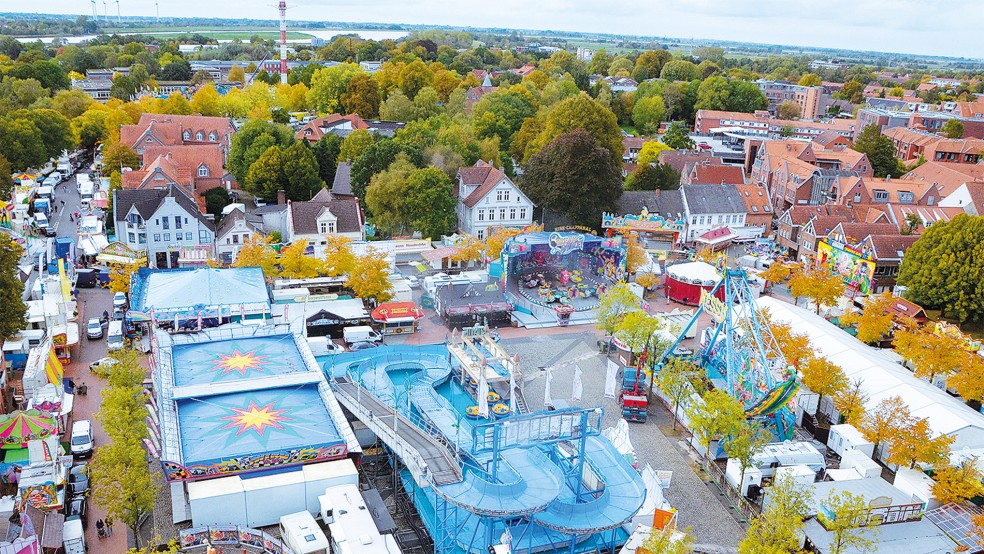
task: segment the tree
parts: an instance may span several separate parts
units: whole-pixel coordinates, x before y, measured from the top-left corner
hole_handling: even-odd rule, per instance
[[[190,107],[193,112],[208,116],[218,116],[222,114],[221,107],[222,101],[219,93],[214,84],[210,83],[201,87],[195,92],[190,101]]]
[[[107,168],[118,169],[125,167],[132,169],[138,169],[140,166],[140,158],[132,148],[124,143],[116,142],[103,149],[103,167]]]
[[[869,296],[862,312],[849,312],[840,317],[840,323],[857,326],[857,338],[867,344],[877,344],[892,331],[894,324],[892,313],[888,310],[893,300],[890,292],[886,292],[876,296]]]
[[[273,123],[263,120],[252,120],[244,125],[233,137],[227,161],[227,166],[240,183],[246,183],[249,170],[254,162],[272,146],[286,148],[294,142],[293,131],[287,126]]]
[[[364,73],[360,73],[351,78],[341,98],[341,105],[346,113],[355,113],[366,119],[375,118],[379,116],[379,108],[381,100],[378,88],[372,77]]]
[[[109,274],[109,288],[111,292],[116,293],[120,292],[129,293],[133,273],[137,271],[136,265],[132,264],[111,264]]]
[[[715,457],[710,451],[710,443],[717,438],[723,438],[736,433],[745,418],[745,414],[741,403],[724,390],[714,389],[703,394],[702,400],[689,407],[688,416],[691,431],[704,450],[703,455],[706,463]]]
[[[318,175],[322,181],[328,184],[333,184],[340,156],[340,150],[343,139],[337,135],[333,134],[326,134],[312,146],[312,151],[318,164]]]
[[[193,75],[189,63],[182,59],[176,61],[162,67],[159,76],[160,80],[165,81],[189,81]]]
[[[375,139],[369,131],[364,129],[358,129],[346,136],[341,145],[339,154],[342,160],[351,162],[360,157],[370,146],[374,144]]]
[[[648,291],[660,283],[659,277],[652,273],[646,272],[637,273],[635,280],[637,284],[643,287],[644,291]]]
[[[416,170],[406,155],[401,153],[386,170],[372,176],[371,180],[365,194],[365,202],[369,213],[373,214],[373,222],[380,231],[387,235],[404,234],[410,222],[410,218],[407,207],[408,195],[408,178]]]
[[[684,60],[673,60],[664,64],[661,70],[659,77],[669,81],[694,81],[700,79],[700,71],[694,63]]]
[[[968,354],[964,363],[957,372],[949,377],[946,382],[947,387],[956,391],[958,395],[966,401],[975,401],[980,402],[984,397],[984,359],[976,355]]]
[[[621,167],[623,147],[621,130],[613,113],[588,95],[583,93],[565,99],[552,108],[545,117],[543,129],[528,148],[524,159],[528,161],[535,154],[562,135],[578,130],[582,130],[592,136],[601,148],[606,150],[613,163]]]
[[[680,187],[681,175],[675,168],[668,164],[654,163],[656,164],[640,164],[632,174],[630,174],[625,183],[625,190],[637,191],[640,190],[673,190]]]
[[[280,251],[279,264],[281,267],[280,276],[290,279],[306,279],[316,277],[320,274],[322,263],[320,259],[305,254],[308,245],[306,240],[296,241],[285,247]]]
[[[351,239],[338,234],[326,236],[325,256],[322,266],[323,271],[329,276],[334,277],[349,274],[354,270],[356,262],[356,258],[351,249]]]
[[[789,100],[785,100],[776,107],[776,117],[785,120],[790,120],[799,119],[801,112],[800,106],[795,101]]]
[[[82,114],[95,102],[90,96],[80,89],[73,89],[69,90],[60,91],[52,98],[51,107],[61,113],[70,120]]]
[[[342,63],[331,67],[322,68],[315,70],[311,78],[311,82],[307,97],[308,105],[312,106],[318,113],[327,114],[336,112],[342,106],[342,97],[347,91],[349,85],[356,75],[364,72],[359,65],[352,63]]]
[[[414,60],[402,69],[399,76],[399,88],[408,99],[413,100],[416,96],[423,88],[428,87],[433,83],[434,75],[430,68],[419,60]]]
[[[880,126],[868,125],[861,132],[857,140],[852,146],[854,150],[866,154],[876,177],[896,176],[905,173],[904,167],[895,156],[895,148],[891,139],[881,134]]]
[[[450,261],[460,263],[468,263],[481,261],[484,257],[485,245],[481,239],[468,234],[461,234],[456,245],[457,251],[450,256]]]
[[[983,476],[977,464],[977,457],[963,461],[959,466],[954,467],[947,463],[941,464],[939,468],[935,469],[932,477],[935,482],[932,486],[932,494],[940,504],[959,503],[977,496],[984,496],[984,485],[982,481]]]
[[[666,50],[648,50],[640,54],[636,60],[636,64],[632,74],[632,78],[640,83],[649,79],[659,77],[664,64],[672,59],[672,55]]]
[[[41,134],[41,140],[45,149],[45,155],[50,158],[58,158],[64,150],[73,149],[77,142],[72,132],[71,123],[64,115],[54,109],[33,109],[14,112],[12,117],[20,117],[32,122]]]
[[[113,77],[110,92],[110,96],[121,100],[125,102],[133,100],[137,91],[138,85],[129,75],[118,74]]]
[[[728,109],[731,92],[731,86],[726,78],[721,76],[711,76],[701,82],[698,89],[697,103],[695,105],[695,109],[714,110],[724,110]]]
[[[635,354],[647,353],[652,354],[658,350],[654,346],[654,334],[664,326],[659,319],[648,315],[645,311],[638,310],[626,313],[615,329],[614,335],[628,347],[629,351]],[[650,354],[649,359],[654,358]]]
[[[742,467],[739,482],[739,489],[742,485],[747,468],[752,466],[755,456],[761,451],[763,447],[771,441],[771,434],[762,428],[761,424],[757,420],[741,419],[732,433],[722,439],[722,446],[728,457],[736,459]]]
[[[769,285],[769,291],[776,284],[785,282],[790,277],[792,272],[792,268],[783,263],[772,263],[769,268],[759,274],[761,278],[766,280]]]
[[[818,75],[811,73],[804,73],[798,82],[799,86],[811,87],[822,86],[822,79]]]
[[[893,396],[882,400],[872,412],[865,413],[860,419],[858,429],[867,440],[873,443],[874,458],[878,455],[878,448],[884,441],[895,439],[913,425],[913,420],[907,405],[899,396]]]
[[[558,137],[530,159],[520,184],[524,193],[538,205],[564,214],[575,224],[597,228],[599,212],[615,210],[615,201],[621,196],[622,183],[620,153],[618,162],[589,132],[580,129]]]
[[[728,105],[730,111],[734,111],[750,113],[759,110],[765,110],[768,106],[768,101],[759,87],[754,83],[742,80],[733,80],[731,83],[731,94]]]
[[[232,265],[234,267],[260,267],[265,277],[276,277],[278,273],[277,263],[278,265],[277,255],[271,247],[271,237],[247,237],[245,241]]]
[[[599,301],[598,315],[596,321],[596,326],[608,336],[612,335],[626,315],[631,312],[641,310],[641,300],[632,290],[627,283],[621,282],[610,287],[600,296]]]
[[[813,356],[814,351],[808,337],[804,334],[794,332],[791,326],[787,323],[774,321],[770,315],[765,315],[764,320],[776,340],[776,345],[788,364],[800,371]]]
[[[48,159],[39,129],[30,121],[25,119],[12,119],[0,117],[0,136],[5,137],[0,143],[0,155],[4,156],[9,162],[14,171],[22,171],[32,167],[41,167]]]
[[[891,439],[891,447],[887,461],[891,464],[897,464],[903,467],[915,468],[917,463],[935,466],[947,460],[950,448],[956,437],[941,434],[936,437],[929,425],[928,419],[924,418],[916,421],[904,429]]]
[[[934,333],[929,328],[900,329],[894,334],[893,345],[897,353],[910,363],[916,377],[926,378],[932,383],[937,375],[948,375],[960,369],[967,361],[967,356],[960,342],[944,335]]]
[[[27,309],[22,299],[24,284],[20,281],[18,265],[23,249],[6,233],[0,233],[0,338],[11,337],[25,327],[27,322],[26,317]]]
[[[203,195],[206,207],[206,213],[212,215],[215,222],[220,222],[222,215],[222,210],[233,201],[227,190],[222,187],[216,187],[211,189],[206,190]]]
[[[0,155],[0,198],[7,199],[11,198],[14,185],[12,177],[12,170],[11,165],[7,159],[2,155]]]
[[[848,379],[842,368],[825,358],[812,356],[802,368],[802,384],[818,395],[818,408],[824,395],[832,397],[848,389],[849,383]]]
[[[668,126],[666,131],[661,139],[663,143],[673,149],[683,150],[688,149],[692,149],[695,145],[693,141],[689,136],[690,129],[683,123],[678,121],[674,121]]]
[[[848,491],[832,491],[823,501],[817,517],[822,526],[831,533],[830,554],[843,554],[848,551],[855,552],[868,552],[873,549],[874,541],[865,535],[878,532],[876,528],[867,528],[870,507],[863,496],[853,494]]]
[[[693,550],[694,540],[690,534],[680,531],[674,527],[667,527],[661,530],[653,528],[648,536],[643,543],[642,547],[647,552],[651,554],[692,554]]]
[[[941,130],[948,138],[955,139],[962,139],[965,131],[963,122],[958,119],[949,119],[944,124]]]
[[[639,239],[639,235],[636,231],[622,234],[622,239],[627,245],[626,263],[627,269],[627,273],[633,274],[647,262],[647,254],[642,244]]]
[[[667,397],[672,402],[673,416],[673,429],[676,430],[677,422],[681,405],[695,393],[704,393],[704,382],[701,378],[703,370],[691,361],[680,357],[670,356],[655,375],[655,384]]]
[[[807,268],[796,271],[789,281],[789,290],[795,298],[804,297],[809,298],[816,306],[816,312],[819,316],[821,307],[836,305],[839,299],[843,296],[844,290],[843,278],[824,267]]]
[[[926,229],[920,237],[906,252],[899,274],[898,283],[907,287],[906,298],[923,306],[939,308],[944,314],[953,316],[962,322],[972,318],[978,319],[984,316],[984,282],[978,276],[984,273],[984,217],[961,214],[947,222],[938,222]]]
[[[835,408],[842,417],[844,421],[858,427],[861,419],[865,414],[864,406],[868,399],[867,395],[863,390],[863,381],[859,378],[850,383],[847,389],[835,394],[832,400]]]
[[[345,286],[353,290],[356,296],[377,304],[389,301],[393,297],[392,284],[389,279],[390,267],[384,254],[373,251],[358,258],[355,264],[359,271],[352,271],[346,281]]]
[[[287,198],[294,201],[310,199],[319,190],[325,186],[319,177],[319,167],[313,152],[302,141],[298,141],[284,150],[276,145],[269,147],[250,167],[245,184],[245,189],[252,194],[266,198],[276,198],[279,190],[284,190]]]
[[[766,499],[763,511],[751,521],[748,531],[738,547],[739,554],[781,554],[802,552],[802,530],[805,517],[812,512],[813,500],[810,490],[799,487],[792,477],[780,477],[766,491]]]
[[[653,140],[649,140],[644,143],[637,156],[636,162],[640,165],[646,165],[658,163],[659,154],[664,151],[669,151],[673,149],[664,143]]]
[[[245,73],[244,68],[237,64],[232,66],[229,71],[227,78],[228,81],[234,83],[245,83]]]
[[[665,103],[661,96],[653,96],[640,99],[636,102],[632,112],[632,120],[636,127],[642,134],[649,135],[655,134],[659,128],[666,115]]]
[[[522,233],[521,229],[517,227],[506,227],[500,226],[491,229],[485,241],[486,249],[486,257],[491,260],[498,260],[505,243],[508,239]]]
[[[457,223],[456,207],[458,202],[453,193],[453,186],[449,177],[438,168],[430,167],[414,171],[407,180],[406,210],[412,227],[426,237],[436,238],[452,233]]]

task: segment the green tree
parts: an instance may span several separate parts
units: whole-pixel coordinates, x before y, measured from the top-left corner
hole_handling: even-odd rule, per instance
[[[322,181],[328,184],[333,184],[340,156],[340,152],[343,139],[337,135],[333,134],[326,134],[313,145],[312,149],[319,167],[318,174]]]
[[[830,554],[843,554],[849,551],[862,553],[872,551],[874,547],[874,540],[868,536],[877,533],[877,527],[867,527],[870,507],[863,496],[853,494],[848,491],[831,491],[827,498],[821,501],[821,508],[817,516],[819,522],[831,535]]]
[[[118,74],[113,77],[110,93],[110,96],[121,100],[127,102],[135,98],[138,85],[129,75]]]
[[[920,237],[906,252],[899,274],[898,283],[907,287],[906,298],[923,306],[940,309],[945,314],[964,322],[970,319],[980,319],[984,314],[984,282],[978,277],[984,274],[984,217],[961,214],[948,222],[938,222],[926,229]]]
[[[623,149],[622,134],[614,114],[584,92],[560,102],[550,110],[545,119],[543,129],[527,149],[525,160],[530,160],[534,155],[560,136],[576,130],[582,129],[593,137],[599,146],[607,150],[607,154],[620,171]]]
[[[811,512],[813,501],[810,490],[799,487],[792,477],[784,477],[776,480],[766,491],[763,511],[753,519],[745,536],[738,547],[739,554],[798,554],[802,552],[802,531],[805,519]]]
[[[371,146],[375,143],[375,138],[368,130],[362,129],[358,129],[346,136],[340,146],[339,156],[346,161],[353,161],[359,157]]]
[[[785,100],[776,107],[776,117],[785,120],[790,120],[799,119],[801,112],[799,104],[791,100]]]
[[[14,171],[21,171],[34,167],[41,167],[48,159],[40,131],[30,120],[4,118],[0,117],[0,137],[4,137],[0,142],[0,155],[4,156],[9,162]]]
[[[729,106],[729,101],[732,90],[731,86],[727,79],[721,76],[710,76],[699,85],[698,92],[697,102],[694,109],[717,110],[727,110]]]
[[[818,75],[811,73],[806,73],[801,76],[798,82],[799,86],[813,87],[822,86],[822,79]]]
[[[70,121],[58,111],[51,109],[34,109],[14,112],[12,116],[26,119],[30,121],[37,127],[41,134],[41,139],[45,147],[45,155],[50,158],[57,158],[65,150],[75,148],[76,141],[72,131]]]
[[[593,228],[598,226],[598,214],[602,211],[612,211],[622,191],[621,159],[615,160],[608,149],[602,146],[597,139],[582,128],[558,137],[530,159],[520,184],[522,189],[537,205],[563,214],[575,224],[588,226]]]
[[[360,198],[365,198],[366,190],[372,177],[390,166],[401,152],[405,154],[409,162],[418,167],[423,165],[422,158],[419,151],[411,147],[400,144],[389,138],[382,138],[368,146],[352,162],[351,174],[352,190],[354,195]],[[343,156],[346,149],[344,142],[342,148]]]
[[[0,198],[7,199],[11,197],[14,185],[12,177],[12,170],[10,162],[2,155],[0,155]]]
[[[772,438],[771,434],[762,428],[761,424],[757,420],[742,419],[731,433],[722,439],[722,447],[729,458],[733,458],[738,461],[741,467],[739,486],[744,483],[744,478],[747,468],[751,467],[755,457]]]
[[[731,94],[728,104],[728,110],[733,111],[750,113],[758,110],[765,110],[768,106],[768,102],[764,95],[757,85],[751,82],[742,80],[734,80],[730,82],[731,90]]]
[[[287,198],[294,201],[308,200],[319,190],[325,186],[319,177],[319,170],[316,158],[310,148],[299,141],[285,149],[275,145],[268,148],[250,167],[245,184],[246,191],[264,198],[275,198],[279,190],[284,190]]]
[[[457,201],[453,194],[452,180],[442,171],[434,167],[415,170],[407,179],[406,207],[411,226],[425,237],[438,238],[443,235],[449,235],[454,231],[457,221],[456,209]]]
[[[138,169],[140,166],[140,158],[127,144],[116,142],[103,149],[103,167],[118,170],[122,167],[127,167],[131,169]]]
[[[622,321],[628,313],[641,310],[641,299],[635,294],[627,283],[621,282],[610,287],[600,296],[598,314],[595,325],[609,337],[613,336]]]
[[[336,112],[342,106],[342,97],[347,91],[349,85],[356,75],[364,72],[358,64],[350,63],[343,63],[331,67],[316,69],[311,78],[311,84],[307,96],[308,105],[312,106],[318,113],[327,114]]]
[[[670,401],[673,412],[673,429],[676,430],[680,407],[689,406],[689,402],[684,403],[695,393],[704,393],[703,370],[691,361],[680,357],[670,356],[656,374],[654,381],[655,385],[663,392]]]
[[[58,92],[52,99],[51,104],[52,108],[60,112],[66,117],[71,120],[85,112],[95,101],[90,96],[80,89],[72,89]]]
[[[423,88],[428,87],[433,83],[434,75],[429,67],[419,60],[414,60],[402,69],[399,76],[399,88],[408,99],[413,100],[416,96]]]
[[[648,135],[655,134],[659,129],[660,125],[665,118],[666,114],[664,99],[660,96],[653,96],[640,99],[636,102],[632,112],[632,120],[638,130],[642,133]]]
[[[700,79],[700,71],[694,63],[684,60],[673,60],[664,64],[660,73],[660,78],[670,81],[692,81]]]
[[[690,430],[704,450],[703,455],[706,464],[715,457],[710,451],[710,444],[716,439],[722,439],[736,433],[746,417],[741,403],[724,390],[715,389],[704,393],[700,402],[695,403],[689,407],[687,412],[690,425]]]
[[[626,314],[619,323],[614,332],[615,337],[628,347],[629,351],[635,354],[649,353],[647,357],[651,362],[654,356],[652,354],[659,351],[657,340],[654,334],[664,326],[658,318],[648,315],[645,311],[635,310]]]
[[[863,93],[866,84],[853,79],[846,82],[843,86],[840,91],[834,95],[838,98],[849,102],[853,104],[860,104],[864,100]]]
[[[232,66],[229,71],[227,78],[228,81],[234,83],[241,83],[245,82],[245,71],[243,67],[237,64]]]
[[[227,161],[227,166],[240,183],[246,183],[249,171],[254,162],[272,146],[277,146],[283,149],[287,148],[294,142],[293,131],[287,126],[263,120],[252,120],[242,127],[233,137]]]
[[[397,234],[404,234],[410,223],[410,216],[408,212],[408,180],[410,176],[416,169],[405,154],[400,153],[395,156],[394,161],[384,170],[372,176],[364,195],[367,210],[372,216],[373,223],[384,234],[390,235]]]
[[[372,119],[378,117],[381,100],[378,87],[372,77],[364,73],[357,73],[349,82],[341,98],[341,105],[346,113],[355,113],[366,119]]]
[[[647,80],[660,77],[661,70],[664,64],[672,59],[672,55],[666,50],[648,50],[640,54],[636,60],[636,64],[632,74],[632,78],[640,83]]]
[[[221,219],[221,215],[223,208],[233,202],[227,190],[222,187],[216,187],[205,191],[204,196],[206,207],[206,213],[211,214],[217,224]]]
[[[678,121],[674,121],[668,126],[666,131],[660,140],[672,149],[684,150],[693,148],[695,145],[693,141],[689,136],[690,129],[683,123]]]
[[[498,136],[500,140],[500,145],[505,149],[509,148],[511,136],[518,131],[526,119],[534,116],[537,104],[529,90],[521,86],[517,86],[487,94],[473,106],[472,113],[475,123],[477,135],[482,138]]]
[[[6,338],[14,335],[26,326],[26,306],[22,299],[24,284],[20,281],[18,265],[23,250],[17,243],[13,241],[10,235],[5,233],[0,233],[0,338]]]
[[[673,190],[680,187],[681,173],[668,164],[653,163],[655,164],[640,164],[632,174],[627,179],[625,185],[625,189],[634,191],[643,190]]]
[[[944,124],[941,130],[948,138],[955,139],[961,139],[964,135],[964,123],[958,119],[949,119]]]
[[[865,127],[852,147],[856,151],[866,154],[871,164],[875,177],[897,176],[905,173],[905,168],[895,156],[895,149],[891,139],[881,134],[880,128],[874,124]]]

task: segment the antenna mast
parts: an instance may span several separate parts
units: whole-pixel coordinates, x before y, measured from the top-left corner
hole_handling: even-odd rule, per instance
[[[287,6],[285,0],[280,0],[279,4],[280,26],[280,67],[281,83],[286,85],[288,78],[287,55],[287,47],[286,40],[287,36],[286,27],[286,14]]]

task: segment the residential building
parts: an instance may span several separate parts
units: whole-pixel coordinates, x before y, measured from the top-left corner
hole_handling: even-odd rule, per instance
[[[136,125],[123,125],[120,129],[120,142],[131,147],[141,157],[148,147],[161,146],[180,146],[218,144],[226,156],[237,127],[230,118],[195,115],[152,114],[143,113]],[[143,163],[146,164],[153,160],[143,159]]]
[[[768,109],[770,113],[775,114],[778,106],[786,101],[793,101],[800,107],[800,118],[811,120],[816,118],[818,114],[822,92],[822,87],[812,87],[802,86],[783,81],[774,81],[759,79],[754,82],[760,89],[767,99],[769,104]]]
[[[623,146],[623,164],[627,166],[631,165],[633,170],[639,153],[646,142],[652,141],[654,139],[643,137],[637,137],[623,136],[622,140]]]
[[[314,144],[327,134],[333,134],[344,138],[356,130],[366,130],[373,134],[390,137],[394,135],[396,131],[405,127],[405,123],[397,122],[372,120],[368,121],[364,120],[357,114],[342,115],[338,113],[315,119],[303,125],[295,134],[295,138],[307,140],[310,144]]]
[[[528,63],[516,69],[509,70],[523,77],[527,76],[530,73],[536,69],[535,65],[531,63]]]
[[[736,184],[736,188],[741,196],[746,208],[745,227],[756,227],[761,229],[761,236],[766,237],[772,235],[772,224],[774,217],[774,212],[767,187],[759,182],[749,184]]]
[[[940,135],[914,129],[896,127],[887,130],[882,133],[893,141],[896,151],[896,156],[906,162],[917,160],[921,157],[926,160],[946,163],[965,164],[977,164],[981,159],[981,153],[984,148],[984,140],[972,138],[968,139],[949,139]]]
[[[715,164],[707,160],[688,166],[688,170],[681,175],[681,184],[723,184],[740,185],[745,183],[745,178],[742,167],[733,165]]]
[[[873,234],[865,237],[859,244],[859,249],[869,254],[875,261],[873,291],[877,293],[894,290],[900,266],[905,253],[918,239],[920,235],[883,234]]]
[[[852,223],[854,217],[850,215],[845,216],[839,215],[828,216],[816,215],[803,226],[799,234],[799,242],[795,257],[802,261],[815,259],[817,255],[817,247],[820,239],[827,238],[834,234],[837,229],[847,228],[848,232],[859,232],[859,230],[869,228],[874,231],[880,231],[888,233],[897,233],[895,226],[890,223],[860,224]]]
[[[858,129],[854,141],[864,128],[873,125],[877,127],[882,132],[888,129],[908,126],[912,113],[907,111],[875,107],[869,105],[858,110],[857,116],[858,124]]]
[[[225,172],[223,166],[224,156],[220,145],[216,144],[202,145],[174,146],[147,146],[144,150],[144,157],[147,161],[140,170],[123,171],[122,184],[124,189],[159,189],[174,186],[180,186],[190,198],[194,198],[204,213],[204,193],[212,188],[238,189],[238,184],[233,176]]]
[[[458,231],[483,239],[489,235],[490,230],[496,227],[523,227],[532,224],[534,203],[502,172],[489,163],[480,160],[473,166],[460,168],[457,174],[458,181],[454,188],[454,195],[458,198],[457,211]]]
[[[952,111],[930,111],[912,114],[908,127],[935,133],[942,132],[943,127],[949,120],[954,119],[960,121],[963,126],[963,138],[984,138],[984,113],[967,116],[961,115],[960,110],[956,105],[961,104],[967,105],[967,103],[954,103],[955,106]]]
[[[721,163],[720,159],[705,151],[699,150],[664,150],[659,153],[657,159],[660,164],[669,165],[682,174],[687,171],[689,167],[695,163]]]
[[[984,181],[984,164],[957,164],[932,161],[928,161],[901,176],[901,180],[928,182],[933,184],[939,192],[939,199],[947,198],[962,185],[973,182]]]
[[[257,221],[251,221],[251,216],[246,215],[243,210],[236,208],[223,217],[215,232],[215,250],[216,258],[226,263],[233,263],[243,245],[249,240],[253,240],[262,236],[259,225]]]
[[[617,202],[617,213],[603,215],[603,228],[618,231],[630,231],[639,233],[639,237],[647,250],[654,253],[666,254],[683,240],[686,227],[686,212],[681,189],[673,190],[639,191],[624,191]]]
[[[973,183],[968,182],[961,185],[952,193],[939,203],[940,207],[958,207],[962,209],[967,213],[973,215],[984,215],[984,183],[975,182]]]
[[[733,112],[710,110],[698,110],[695,123],[695,132],[702,134],[727,133],[737,136],[770,139],[780,139],[786,136],[805,138],[811,138],[824,132],[832,130],[852,139],[859,130],[858,120],[836,118],[828,122],[821,122],[801,120],[784,120],[775,118],[767,111],[761,110],[751,114],[742,112]]]
[[[947,222],[962,213],[966,213],[964,207],[950,206],[942,206],[942,202],[933,206],[890,204],[885,205],[886,214],[899,231],[904,234],[920,234],[927,228],[938,222]]]
[[[473,106],[485,95],[497,91],[498,87],[492,85],[490,77],[486,74],[482,84],[482,85],[470,88],[466,91],[465,98],[465,107],[466,113],[470,113]]]
[[[941,198],[937,189],[933,184],[922,181],[913,181],[901,179],[881,178],[868,177],[863,180],[863,186],[859,191],[860,195],[858,203],[867,204],[891,203],[895,204],[932,206],[937,205]]]
[[[819,146],[821,149],[829,151],[842,151],[851,146],[851,140],[840,133],[832,130],[828,130],[812,138],[812,142]]]
[[[193,200],[181,187],[172,185],[164,188],[113,191],[114,219],[118,240],[134,251],[146,253],[150,267],[161,268],[189,267],[203,264],[214,255],[214,226],[211,220],[202,214]]]
[[[745,218],[747,213],[744,201],[736,186],[731,184],[698,184],[681,186],[687,224],[686,242],[692,242],[705,233],[717,228],[728,227],[735,231],[745,227]]]
[[[827,205],[813,206],[804,205],[791,207],[779,216],[776,236],[778,244],[793,253],[799,250],[799,236],[802,229],[813,217],[822,216],[833,216],[840,217],[843,221],[847,221],[851,218],[853,213],[850,207],[839,205],[825,204]]]
[[[872,175],[873,169],[865,154],[841,146],[836,142],[827,141],[833,147],[828,149],[815,142],[786,141],[765,141],[758,149],[751,168],[751,181],[766,184],[772,197],[773,206],[780,211],[795,205],[821,205],[829,202],[845,203],[845,196],[853,191],[861,177]]]
[[[282,236],[285,243],[306,240],[316,257],[323,257],[327,243],[326,235],[340,235],[356,241],[363,240],[365,219],[357,198],[350,196],[335,196],[326,188],[324,188],[309,201],[290,201],[277,205],[284,206],[283,212],[284,216]]]

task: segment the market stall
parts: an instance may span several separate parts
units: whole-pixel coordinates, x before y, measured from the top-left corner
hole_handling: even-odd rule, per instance
[[[415,302],[390,302],[381,304],[373,310],[371,315],[373,322],[377,324],[382,334],[411,334],[418,330],[424,314],[420,307]]]

